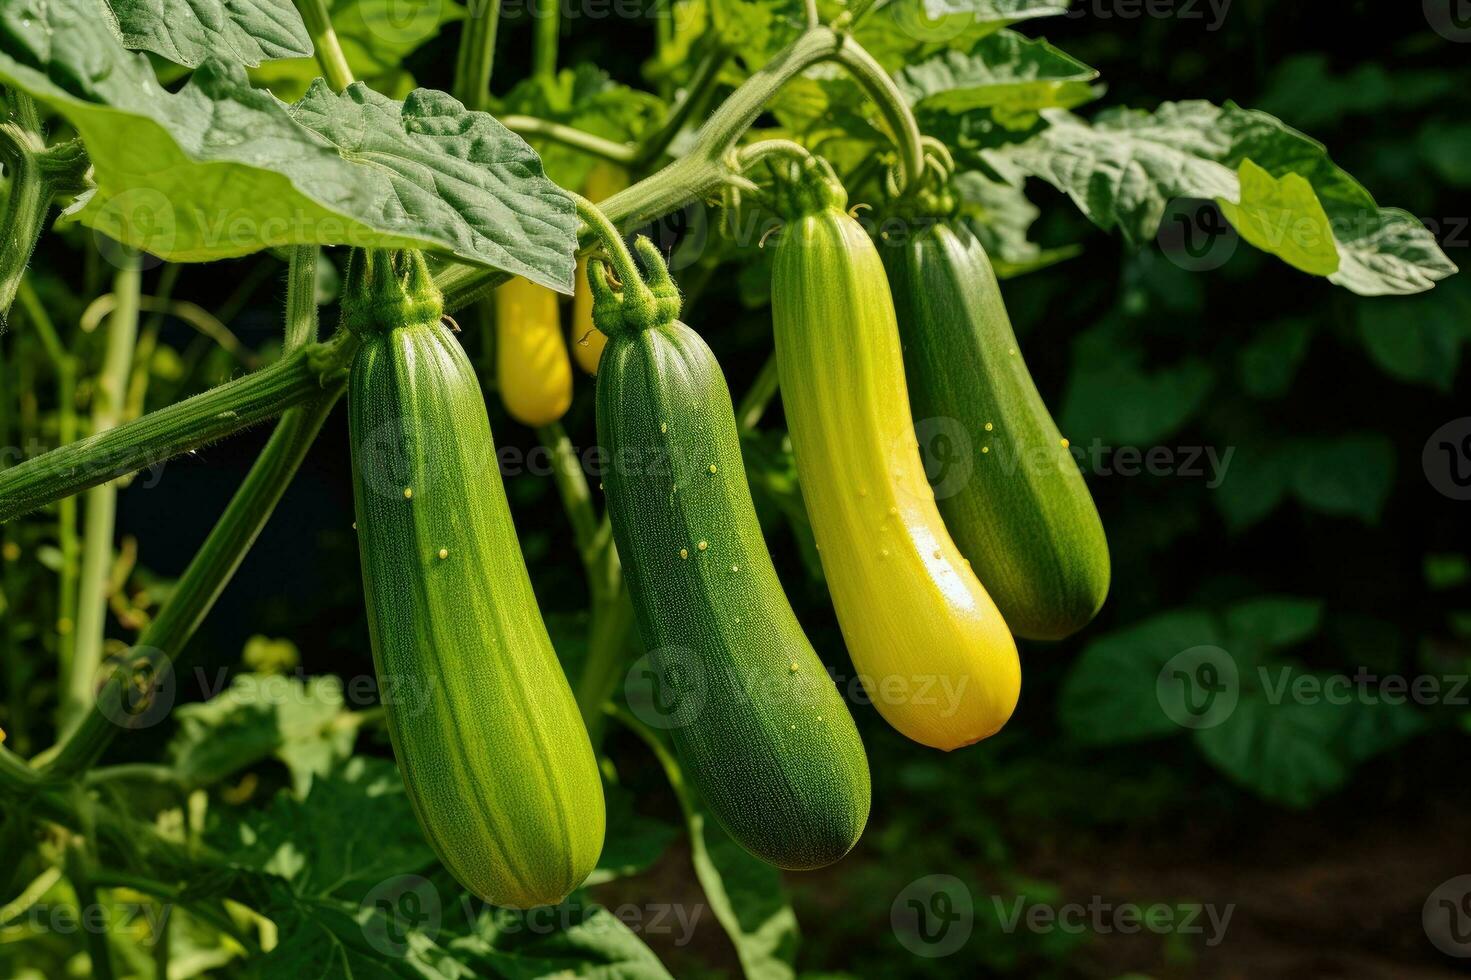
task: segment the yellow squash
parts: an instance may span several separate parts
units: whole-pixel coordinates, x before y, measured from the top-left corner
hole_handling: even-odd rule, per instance
[[[587,257],[579,257],[578,262],[573,307],[572,348],[578,364],[587,374],[595,374],[608,338],[593,324],[593,299],[586,280]],[[610,163],[603,162],[595,165],[589,174],[585,187],[585,195],[592,203],[598,203],[628,186],[628,175],[622,168]]]
[[[882,261],[864,229],[844,211],[847,196],[829,173],[812,164],[785,196],[787,222],[775,250],[772,286],[774,329],[782,395],[803,495],[842,632],[854,664],[874,705],[893,727],[916,742],[944,750],[960,748],[995,734],[1011,716],[1020,694],[1020,667],[1015,643],[999,611],[946,531],[925,475],[911,417],[898,327]]]
[[[572,398],[572,372],[561,325],[558,295],[551,290],[518,277],[495,290],[497,379],[502,400],[509,414],[518,421],[530,426],[541,426],[559,420],[569,408]]]

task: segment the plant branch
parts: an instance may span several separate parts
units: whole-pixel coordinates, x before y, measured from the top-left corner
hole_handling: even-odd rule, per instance
[[[744,434],[755,430],[779,387],[779,374],[775,354],[769,356],[755,379],[742,398],[736,412],[738,430]]]
[[[644,138],[637,148],[633,161],[634,169],[640,169],[649,166],[663,154],[686,124],[693,113],[717,83],[730,54],[724,44],[717,41],[697,65],[683,95],[670,110],[658,128]]]
[[[535,24],[533,59],[533,77],[550,78],[556,74],[560,31],[560,0],[533,0],[531,11]]]
[[[631,166],[635,160],[636,148],[628,144],[616,142],[561,123],[526,115],[508,115],[499,118],[503,125],[522,136],[534,136],[558,143],[624,166]]]
[[[328,342],[309,345],[258,371],[111,429],[33,458],[0,473],[0,523],[59,499],[206,445],[320,396],[329,379],[344,370],[356,348],[357,338],[341,330]]]
[[[117,487],[102,479],[92,485],[85,499],[85,517],[78,589],[76,636],[67,675],[62,678],[58,716],[61,725],[66,726],[90,705],[97,673],[102,663],[108,595],[113,557]],[[118,301],[108,323],[104,362],[93,394],[92,439],[104,438],[122,422],[138,331],[141,266],[135,261],[129,261],[115,275],[113,292]],[[7,478],[23,470],[25,463],[6,472]]]
[[[767,103],[790,81],[811,66],[824,61],[838,61],[850,70],[869,95],[877,100],[898,144],[900,177],[905,184],[919,173],[923,159],[918,130],[910,110],[887,75],[857,42],[826,27],[816,27],[803,33],[737,88],[709,117],[697,134],[693,151],[647,178],[600,202],[599,208],[617,226],[624,227],[649,221],[717,190],[734,177],[726,155],[759,118]],[[457,263],[446,266],[434,277],[450,313],[482,297],[510,277],[504,272]],[[584,226],[579,239],[585,247],[595,237],[592,229]]]
[[[354,82],[354,78],[332,24],[325,0],[295,0],[295,4],[312,39],[317,60],[328,83],[334,91],[341,92]]]
[[[500,0],[480,0],[469,5],[458,52],[453,93],[469,110],[488,111],[490,100],[490,81],[492,76],[500,10]]]
[[[5,240],[0,249],[0,332],[4,329],[22,277],[43,230],[51,196],[50,185],[43,172],[40,157],[45,149],[38,134],[19,122],[0,123],[0,159],[11,173],[10,187],[2,225]],[[28,105],[31,100],[21,96]]]

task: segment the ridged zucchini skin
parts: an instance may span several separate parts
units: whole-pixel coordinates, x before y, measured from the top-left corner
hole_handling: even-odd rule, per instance
[[[940,516],[920,458],[907,394],[898,328],[881,258],[863,228],[843,211],[847,198],[835,184],[818,183],[818,200],[790,210],[773,258],[772,309],[781,391],[802,490],[833,603],[850,655],[877,709],[895,729],[918,743],[949,751],[997,733],[1012,714],[1020,693],[1020,667],[1015,643],[999,611],[952,540]]]
[[[934,221],[898,243],[880,243],[899,322],[915,421],[953,419],[970,438],[970,476],[938,499],[939,509],[960,550],[970,561],[1015,635],[1030,639],[1057,640],[1072,635],[1093,619],[1107,597],[1111,563],[1102,522],[1078,467],[1040,395],[1022,358],[991,262],[981,244],[965,226]]]
[[[496,369],[501,398],[508,413],[519,422],[532,427],[547,425],[562,418],[570,406],[573,392],[572,369],[562,328],[558,293],[517,276],[495,290],[496,324]]]
[[[422,830],[442,862],[468,890],[496,905],[523,908],[558,903],[590,874],[601,852],[605,817],[601,782],[591,745],[536,604],[505,496],[482,394],[468,359],[431,304],[419,304],[406,319],[387,329],[367,329],[350,370],[348,399],[356,514],[367,618],[393,749]]]
[[[612,461],[604,480],[608,510],[645,647],[666,693],[673,684],[673,705],[667,722],[686,772],[722,826],[753,855],[780,868],[804,871],[833,863],[850,851],[864,830],[870,806],[870,777],[865,751],[850,713],[792,611],[767,551],[746,481],[730,393],[714,356],[695,331],[675,321],[627,332],[612,327],[598,373],[596,407],[599,441]]]

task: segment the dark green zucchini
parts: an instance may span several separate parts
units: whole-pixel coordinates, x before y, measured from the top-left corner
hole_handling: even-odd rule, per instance
[[[929,224],[900,242],[880,243],[904,343],[904,357],[914,418],[921,430],[955,423],[968,438],[970,474],[950,474],[936,500],[949,531],[1017,636],[1053,641],[1071,635],[1092,620],[1107,597],[1111,564],[1103,526],[1078,466],[1032,380],[1017,343],[991,263],[980,243],[964,225],[941,221]]]
[[[590,270],[598,328],[610,337],[600,359],[596,395],[598,435],[612,462],[604,480],[609,514],[645,646],[670,704],[669,727],[686,771],[723,827],[755,856],[784,869],[812,869],[835,862],[853,848],[865,825],[871,801],[867,759],[851,716],[791,609],[768,554],[746,481],[730,394],[714,355],[695,332],[677,320],[677,295],[657,250],[643,239],[639,247],[660,301],[654,314],[623,316],[607,302],[608,288],[596,263]]]

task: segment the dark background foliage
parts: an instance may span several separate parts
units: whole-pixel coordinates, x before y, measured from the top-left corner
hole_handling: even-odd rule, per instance
[[[1088,474],[1112,544],[1114,575],[1110,600],[1092,627],[1064,644],[1023,644],[1025,685],[1018,713],[1001,737],[945,757],[904,741],[866,707],[855,707],[874,772],[874,809],[866,836],[848,860],[819,873],[787,876],[802,927],[801,969],[870,975],[1450,977],[1456,966],[1426,941],[1421,907],[1440,882],[1471,870],[1465,818],[1471,794],[1462,775],[1471,715],[1464,702],[1306,712],[1268,702],[1231,752],[1170,724],[1139,739],[1127,732],[1133,703],[1109,686],[1108,655],[1140,659],[1181,650],[1162,615],[1221,617],[1272,596],[1267,639],[1227,628],[1197,641],[1225,646],[1249,674],[1260,661],[1319,676],[1361,672],[1454,679],[1471,671],[1471,575],[1466,504],[1437,492],[1421,461],[1433,431],[1466,413],[1471,388],[1460,356],[1471,337],[1471,293],[1463,272],[1421,298],[1361,299],[1240,244],[1220,268],[1200,272],[1157,243],[1136,252],[1090,226],[1062,196],[1034,181],[1027,190],[1043,212],[1032,235],[1045,245],[1083,244],[1078,257],[1003,285],[1028,362],[1066,434],[1113,472]],[[1026,26],[1102,72],[1108,107],[1196,97],[1265,109],[1316,137],[1381,200],[1421,215],[1462,269],[1471,256],[1471,46],[1432,33],[1420,4],[1234,2],[1218,23],[1209,5],[1087,0],[1076,15]],[[371,674],[354,540],[345,419],[339,411],[193,646],[205,671],[233,667],[248,636],[289,637],[308,673]],[[140,567],[163,583],[182,569],[266,439],[260,429],[168,465],[157,487],[135,484],[120,496],[119,528],[138,539]],[[538,594],[557,633],[574,636],[586,593],[551,479],[520,472],[507,485]],[[1048,906],[1206,903],[1235,911],[1219,944],[1204,934],[1007,928],[1004,913],[1019,899]],[[184,270],[175,294],[213,309],[234,300],[232,327],[251,348],[278,343],[282,266],[268,255]],[[770,352],[768,315],[745,279],[716,274],[693,297],[685,318],[711,342],[739,394]],[[975,933],[962,951],[943,959],[916,959],[889,929],[891,905],[909,883],[933,874],[957,875],[974,898]],[[800,618],[835,675],[852,672],[820,583],[810,579],[787,525],[773,520],[768,538]],[[633,85],[651,49],[647,24],[612,19],[572,23],[563,60],[591,60]],[[1178,465],[1198,446],[1230,460],[1218,486],[1209,475],[1121,475],[1117,447],[1167,448]],[[678,848],[645,876],[606,887],[608,901],[699,901]],[[611,747],[644,811],[673,816],[676,804],[635,740],[616,732]],[[644,936],[678,977],[730,969],[734,958],[713,926],[687,947]],[[446,85],[456,34],[452,29],[409,61],[422,85]],[[514,18],[503,26],[498,77],[524,75],[530,27]],[[176,384],[156,384],[154,402],[218,381],[233,368],[212,352]],[[580,447],[592,444],[591,384],[583,377],[566,427]],[[535,435],[505,418],[492,396],[492,422],[500,443],[530,454]],[[156,757],[168,732],[143,732],[113,750],[118,759]],[[42,248],[51,269],[69,269],[76,231]],[[185,361],[200,342],[174,323],[162,335]],[[465,316],[467,348],[485,364],[480,324]],[[58,276],[42,284],[59,300],[78,285]],[[781,429],[779,403],[762,428]]]

